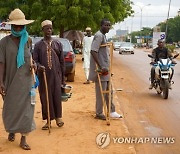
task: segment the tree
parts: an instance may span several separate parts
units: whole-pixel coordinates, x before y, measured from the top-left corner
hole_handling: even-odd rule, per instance
[[[88,26],[90,26],[94,33],[99,28],[100,20],[104,18],[108,18],[113,24],[121,21],[128,16],[133,12],[130,5],[131,4],[130,0],[14,0],[10,0],[6,1],[1,1],[0,4],[1,8],[0,9],[0,19],[4,20],[7,19],[9,12],[15,8],[18,7],[23,11],[28,19],[34,19],[35,23],[28,29],[31,34],[40,34],[41,30],[40,24],[43,20],[48,19],[53,21],[54,33],[58,33],[60,30],[61,36],[65,30],[84,30]]]
[[[180,16],[176,16],[178,17],[168,19],[168,21],[166,22],[160,23],[159,26],[161,27],[161,31],[164,31],[165,33],[166,25],[167,23],[167,31],[166,42],[169,43],[176,42],[180,41],[180,34],[179,36],[180,32]]]
[[[135,37],[135,36],[139,36],[142,35],[142,37],[146,36],[144,37],[151,36],[152,38],[153,30],[152,29],[147,27],[143,27],[143,29],[142,29],[140,33],[140,31],[136,31],[131,33],[132,43],[136,43],[137,41]],[[146,44],[148,42],[148,38],[145,38],[144,41]]]

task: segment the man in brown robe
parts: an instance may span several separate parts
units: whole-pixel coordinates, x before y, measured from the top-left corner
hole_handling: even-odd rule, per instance
[[[46,20],[41,23],[43,34],[44,32],[44,38],[35,44],[33,55],[33,58],[37,64],[38,70],[38,76],[40,81],[39,90],[40,98],[42,106],[42,114],[43,120],[47,120],[47,123],[41,128],[44,130],[50,129],[48,127],[48,117],[47,104],[46,95],[45,84],[43,74],[42,72],[45,71],[47,80],[48,92],[49,100],[50,120],[56,120],[57,127],[61,127],[65,124],[64,123],[61,118],[62,118],[62,113],[61,92],[61,87],[65,84],[64,67],[64,58],[63,54],[62,45],[59,41],[55,40],[51,37],[52,33],[52,22],[48,20]]]

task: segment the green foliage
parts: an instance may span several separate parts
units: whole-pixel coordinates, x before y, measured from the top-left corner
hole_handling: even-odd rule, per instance
[[[180,41],[180,16],[177,16],[177,17],[169,19],[167,23],[160,23],[161,31],[164,31],[165,33],[166,25],[167,24],[167,31],[166,42],[169,43],[176,42]]]
[[[139,31],[133,32],[131,33],[132,43],[137,43],[137,38],[136,40],[135,36],[152,36],[153,34],[153,29],[147,27],[143,27],[142,31],[141,32]],[[146,44],[147,40],[147,39],[144,40]]]
[[[104,18],[108,18],[111,22],[113,24],[121,21],[128,16],[133,12],[130,5],[130,0],[11,0],[5,1],[1,0],[0,3],[1,8],[0,9],[0,19],[4,20],[8,19],[9,12],[18,7],[25,13],[27,19],[32,19],[36,21],[28,27],[29,33],[35,35],[41,35],[41,27],[40,25],[42,21],[47,19],[52,20],[53,24],[54,32],[57,33],[72,29],[75,30],[80,30],[84,31],[87,26],[91,27],[93,32],[97,31],[100,26],[100,21]]]
[[[173,53],[175,49],[175,45],[169,44],[167,44],[166,47],[167,47],[169,51]]]

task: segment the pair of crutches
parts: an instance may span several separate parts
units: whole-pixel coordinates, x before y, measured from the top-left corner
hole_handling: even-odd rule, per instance
[[[105,47],[109,46],[110,48],[109,57],[110,55],[109,62],[109,75],[108,90],[105,90],[105,92],[102,88],[102,86],[100,76],[100,72],[97,71],[98,80],[100,88],[100,92],[101,94],[102,100],[104,111],[104,112],[106,119],[107,125],[110,125],[110,114],[111,110],[112,94],[112,78],[111,80],[112,76],[112,65],[113,49],[113,44],[111,41],[110,43],[104,44],[99,47]],[[108,94],[109,95],[109,99],[108,106],[107,106],[104,96],[104,94]]]

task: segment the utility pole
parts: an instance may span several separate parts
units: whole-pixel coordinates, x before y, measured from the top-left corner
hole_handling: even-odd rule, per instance
[[[169,2],[169,4],[168,13],[166,23],[165,36],[165,43],[166,41],[167,35],[168,23],[169,15],[171,3],[171,0]]]
[[[149,6],[152,4],[148,4],[143,6],[136,5],[134,5],[139,7],[141,12],[140,25],[140,46],[142,46],[142,31],[141,33],[142,27],[142,12],[144,7]]]

